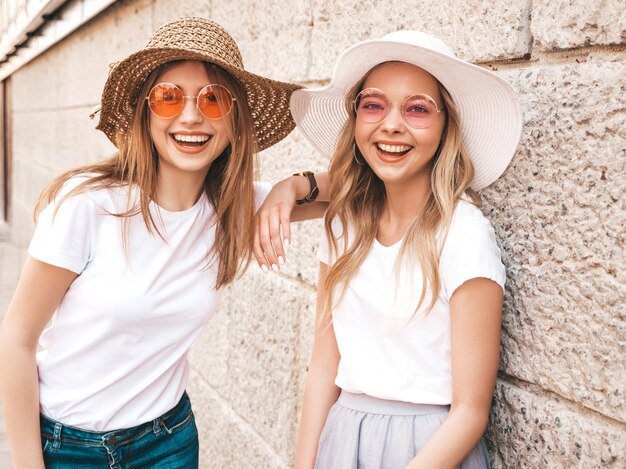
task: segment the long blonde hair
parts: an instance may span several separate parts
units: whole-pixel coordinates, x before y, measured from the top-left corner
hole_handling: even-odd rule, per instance
[[[229,73],[213,64],[205,63],[206,71],[217,83],[229,89],[236,100],[235,106],[225,119],[230,143],[221,155],[212,163],[204,182],[204,190],[215,211],[216,223],[215,242],[207,256],[208,265],[218,262],[216,285],[218,289],[232,281],[243,273],[251,258],[254,232],[254,157],[257,147],[253,121],[243,86]],[[144,103],[147,95],[160,76],[177,62],[170,62],[161,65],[149,75],[140,88],[131,129],[128,133],[118,133],[116,141],[119,151],[108,160],[72,169],[55,178],[42,192],[35,207],[35,222],[41,209],[55,198],[66,182],[73,177],[82,175],[88,178],[64,196],[57,204],[57,208],[66,198],[81,193],[106,188],[126,186],[138,186],[139,198],[135,201],[129,189],[125,212],[109,214],[122,218],[124,247],[126,252],[130,217],[141,213],[148,232],[163,237],[149,209],[149,205],[156,197],[159,159],[149,134],[149,111]]]
[[[322,320],[332,321],[332,309],[342,298],[349,284],[369,254],[377,232],[379,217],[386,201],[384,184],[368,165],[359,165],[354,159],[356,115],[352,105],[371,70],[348,93],[345,103],[349,117],[343,129],[335,152],[329,165],[330,185],[330,204],[325,216],[325,228],[329,244],[330,259],[337,258],[329,267],[324,286],[327,293],[324,298]],[[431,171],[431,189],[423,209],[412,221],[404,238],[395,267],[397,279],[403,264],[423,267],[422,291],[414,313],[424,304],[429,286],[432,295],[426,311],[431,311],[440,292],[439,257],[455,207],[464,193],[478,206],[478,195],[470,187],[474,174],[473,165],[462,144],[458,111],[447,90],[439,83],[439,89],[444,101],[446,121],[438,151],[433,159]],[[342,225],[341,249],[332,225],[335,219]]]

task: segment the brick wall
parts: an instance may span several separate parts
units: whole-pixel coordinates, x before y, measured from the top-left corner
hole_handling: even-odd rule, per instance
[[[31,209],[41,187],[61,170],[108,156],[114,149],[86,117],[99,98],[109,64],[140,48],[156,26],[183,14],[205,15],[223,24],[239,42],[247,69],[279,79],[314,85],[327,84],[337,57],[350,44],[402,28],[420,29],[441,37],[463,58],[499,72],[519,93],[524,115],[523,139],[509,169],[497,183],[483,191],[484,212],[494,224],[508,274],[503,327],[501,365],[488,436],[496,468],[621,467],[626,466],[625,311],[624,243],[626,176],[626,6],[623,0],[490,0],[355,1],[321,0],[300,1],[242,0],[237,2],[128,0],[118,3],[12,76],[14,149],[11,239],[16,245],[27,245],[32,230]],[[226,290],[221,306],[191,353],[192,369],[190,388],[201,432],[202,468],[287,468],[293,459],[301,395],[311,343],[317,263],[314,258],[320,221],[296,225],[287,264],[280,274],[264,274],[253,264],[244,278]],[[273,181],[301,169],[323,169],[326,163],[297,132],[260,156],[262,179]]]

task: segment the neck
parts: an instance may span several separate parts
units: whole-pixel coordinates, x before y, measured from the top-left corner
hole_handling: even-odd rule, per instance
[[[172,171],[164,165],[159,168],[156,192],[156,201],[159,206],[168,211],[174,212],[187,210],[193,206],[198,200],[202,193],[206,172],[182,172]]]
[[[386,200],[385,205],[379,219],[377,239],[384,244],[392,244],[403,238],[414,219],[423,210],[431,190],[429,173],[425,177],[417,178],[409,184],[395,185],[385,185]]]

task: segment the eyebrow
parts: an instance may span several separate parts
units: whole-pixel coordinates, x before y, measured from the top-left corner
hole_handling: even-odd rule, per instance
[[[411,97],[421,95],[428,96],[437,106],[437,107],[442,109],[445,108],[445,101],[443,101],[443,97],[441,97],[443,103],[441,106],[434,97],[430,94],[426,92],[419,92],[417,93],[409,94],[404,96],[399,103],[405,102]],[[372,87],[368,88],[365,88],[360,91],[370,90],[372,91],[366,95],[368,96],[374,95],[376,94],[380,94],[384,95],[389,100],[389,96],[383,91],[377,88]]]
[[[169,81],[163,81],[159,83],[169,83],[174,85],[180,89],[182,92],[184,88],[180,83],[177,83]],[[215,83],[207,82],[207,83],[201,86],[196,89],[196,95],[205,87],[212,84],[217,84]]]

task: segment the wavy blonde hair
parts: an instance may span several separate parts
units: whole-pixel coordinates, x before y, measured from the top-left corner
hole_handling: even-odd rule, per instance
[[[208,75],[230,90],[236,102],[226,119],[230,143],[221,155],[212,163],[204,182],[204,191],[215,210],[216,229],[214,245],[207,254],[207,265],[218,263],[216,285],[217,289],[231,282],[244,272],[251,258],[254,232],[254,163],[257,146],[253,121],[243,86],[228,72],[211,63],[205,63]],[[127,254],[128,231],[130,227],[129,218],[140,213],[149,233],[155,233],[164,239],[149,209],[149,203],[156,199],[156,190],[159,168],[159,159],[149,134],[149,111],[144,102],[149,92],[161,75],[179,61],[163,64],[153,71],[142,84],[138,94],[138,101],[130,132],[116,134],[116,143],[119,151],[108,160],[72,169],[55,178],[42,192],[35,207],[35,222],[42,207],[51,202],[70,178],[84,175],[88,178],[59,200],[57,209],[66,198],[85,192],[107,188],[127,186],[136,186],[140,190],[137,201],[129,190],[125,212],[109,214],[124,219],[122,225],[124,249]]]
[[[341,133],[337,147],[329,165],[330,185],[330,204],[325,216],[325,228],[329,243],[330,257],[337,259],[329,268],[324,285],[327,293],[324,298],[322,319],[330,322],[332,318],[332,307],[340,302],[349,284],[369,254],[377,232],[379,217],[386,201],[384,184],[368,165],[361,166],[354,160],[356,115],[352,105],[372,68],[348,93],[345,103],[349,117]],[[404,238],[395,267],[396,280],[403,265],[415,266],[420,264],[423,270],[422,289],[419,300],[414,310],[414,315],[426,300],[427,291],[430,286],[431,297],[426,312],[430,311],[435,303],[440,290],[439,259],[456,204],[465,193],[476,206],[480,204],[478,196],[470,187],[474,174],[473,165],[462,143],[458,110],[447,91],[439,82],[439,89],[444,101],[446,120],[440,145],[431,164],[431,189],[424,206],[411,223]],[[341,248],[332,227],[333,220],[338,220],[342,226]],[[350,231],[354,239],[348,239],[348,226],[354,228]]]

